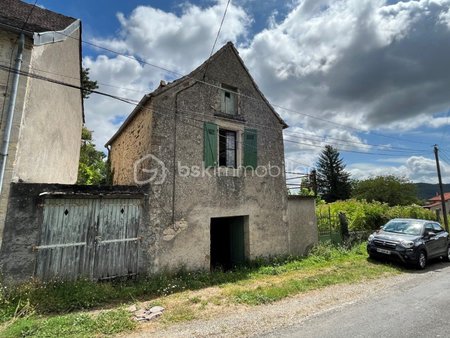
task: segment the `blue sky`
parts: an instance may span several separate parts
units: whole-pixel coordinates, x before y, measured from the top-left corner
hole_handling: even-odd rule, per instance
[[[304,0],[279,1],[234,0],[230,5],[217,49],[227,41],[233,41],[261,89],[291,127],[285,132],[286,164],[290,170],[304,171],[313,166],[323,145],[332,144],[339,148],[349,171],[355,179],[373,175],[394,174],[419,182],[436,182],[432,145],[438,143],[442,151],[444,181],[450,182],[450,131],[448,113],[450,106],[450,0],[389,1],[385,0]],[[38,0],[38,5],[83,20],[83,39],[185,75],[208,57],[226,4],[226,0],[168,1],[84,1]],[[101,90],[137,100],[155,88],[161,79],[173,79],[173,75],[128,58],[83,45],[84,65],[91,69],[91,77],[99,81]],[[92,129],[99,148],[112,134],[133,107],[93,95],[86,103],[87,127]]]

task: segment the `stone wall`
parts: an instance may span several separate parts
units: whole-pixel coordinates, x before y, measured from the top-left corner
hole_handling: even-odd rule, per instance
[[[10,194],[3,238],[3,243],[0,253],[0,270],[3,278],[10,282],[19,283],[30,279],[34,277],[37,253],[32,249],[39,244],[39,237],[43,220],[43,215],[45,200],[49,195],[71,198],[85,198],[89,199],[103,197],[114,198],[137,197],[144,199],[140,229],[142,238],[139,255],[139,272],[146,272],[150,267],[151,261],[146,255],[146,248],[154,245],[154,238],[151,234],[150,230],[143,225],[148,223],[148,200],[144,189],[133,186],[116,186],[112,187],[102,186],[83,186],[75,185],[41,184],[11,183]]]
[[[134,166],[141,158],[144,162],[140,163],[140,168],[146,164],[144,157],[151,153],[151,140],[152,130],[151,126],[152,122],[152,114],[151,106],[147,105],[140,113],[130,117],[131,121],[127,124],[126,131],[120,134],[114,142],[114,146],[111,150],[109,156],[113,170],[113,184],[119,185],[128,184],[136,184],[134,176]]]
[[[155,172],[165,172],[164,180],[158,184],[152,184],[149,192],[150,210],[150,227],[154,229],[155,246],[148,248],[148,255],[154,258],[153,271],[174,270],[183,267],[190,270],[210,268],[210,230],[211,218],[238,216],[245,216],[248,221],[245,233],[246,259],[254,259],[260,256],[286,255],[289,251],[288,243],[287,202],[284,171],[284,151],[282,135],[283,125],[264,101],[245,69],[230,47],[209,63],[204,79],[202,70],[193,75],[214,85],[209,86],[191,79],[185,79],[167,89],[162,88],[158,94],[150,99],[153,111],[151,141],[141,155],[152,154],[159,161],[151,160],[146,168]],[[237,158],[242,158],[243,128],[257,129],[258,166],[265,167],[274,166],[279,168],[278,174],[273,176],[265,175],[258,176],[245,169],[204,169],[204,122],[212,122],[226,129],[236,130],[238,139]],[[220,113],[221,88],[222,83],[235,87],[243,94],[238,101],[239,116],[229,117]],[[180,167],[200,169],[199,175],[180,175]],[[128,156],[126,152],[118,153],[117,140],[112,144],[111,156],[122,157]],[[123,132],[131,134],[126,127]]]
[[[315,209],[315,197],[293,196],[289,196],[288,201],[288,208],[289,240],[289,250],[291,255],[299,256],[306,255],[313,246],[318,243],[318,230]]]

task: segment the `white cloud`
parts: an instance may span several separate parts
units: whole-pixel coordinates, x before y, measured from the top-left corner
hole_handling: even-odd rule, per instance
[[[329,143],[337,145],[342,150],[373,151],[361,134],[326,122],[330,121],[369,131],[399,132],[410,131],[421,127],[438,128],[449,124],[448,119],[442,115],[450,108],[450,68],[447,63],[450,58],[450,0],[421,0],[392,3],[385,0],[293,0],[288,14],[281,21],[273,10],[268,16],[267,28],[253,36],[249,35],[253,15],[244,9],[251,9],[254,0],[240,0],[231,4],[216,49],[229,40],[239,44],[240,53],[261,89],[273,104],[320,118],[313,119],[292,111],[277,108],[291,127],[286,133],[299,132],[306,134],[289,137],[305,144],[285,142],[286,162],[307,167],[313,165],[321,149],[317,147]],[[140,5],[129,15],[117,14],[121,27],[115,37],[96,37],[96,43],[185,75],[208,58],[227,0],[218,0],[205,8],[185,2],[179,15]],[[115,95],[138,99],[156,87],[160,79],[174,79],[178,76],[125,57],[101,54],[98,58],[84,58],[84,64],[91,69],[91,79],[131,89],[127,90],[104,86],[100,88]],[[133,107],[93,95],[86,103],[87,124],[93,131],[97,144],[102,145],[117,129],[117,119],[130,113]],[[424,159],[411,157],[397,166],[376,165],[360,163],[349,166],[354,177],[388,172],[416,180],[432,180],[431,168]]]
[[[184,4],[180,16],[147,6],[140,6],[134,9],[128,17],[119,12],[117,16],[121,26],[118,36],[113,38],[97,38],[93,41],[99,45],[144,60],[148,63],[157,65],[174,71],[181,74],[186,74],[207,59],[213,44],[226,4],[226,0],[219,0],[211,6],[203,8],[188,3]],[[127,88],[132,90],[128,90],[100,85],[100,90],[119,96],[138,100],[145,94],[156,88],[162,78],[172,80],[179,76],[123,56],[100,55],[96,58],[84,57],[84,66],[90,68],[90,78],[99,82]],[[94,94],[86,102],[86,120],[88,128],[93,129],[95,141],[99,149],[112,136],[119,126],[112,122],[118,117],[124,117],[132,111],[132,106],[107,98],[100,97]],[[227,14],[216,49],[229,40],[235,41],[246,36],[247,28],[251,20],[242,8],[231,4],[228,9]]]
[[[348,170],[354,179],[365,179],[370,177],[387,175],[388,174],[406,178],[414,182],[437,183],[436,163],[435,163],[434,159],[427,158],[422,156],[412,156],[408,158],[402,158],[390,161],[391,162],[397,162],[399,166],[391,166],[381,165],[379,163],[354,163],[348,166]],[[443,180],[447,183],[450,173],[450,165],[445,162],[441,162],[441,169]]]
[[[94,59],[85,56],[83,62],[84,66],[90,69],[89,75],[91,79],[98,81],[99,91],[106,92],[112,95],[131,99],[138,100],[147,92],[152,83],[152,75],[144,76],[149,71],[145,69],[135,60],[121,56],[111,58],[101,55]],[[91,94],[90,98],[85,100],[86,122],[87,128],[94,130],[95,143],[99,149],[103,149],[103,145],[107,142],[119,125],[114,121],[119,117],[123,117],[129,114],[132,110],[133,106],[108,97]],[[102,84],[112,84],[114,87]]]
[[[389,4],[385,1],[361,0],[321,1],[304,0],[280,23],[256,35],[248,48],[241,53],[264,91],[269,94],[271,101],[307,114],[368,130],[381,127],[385,128],[392,124],[408,120],[409,126],[404,123],[403,127],[410,130],[422,124],[414,122],[417,117],[422,122],[425,116],[431,121],[433,113],[446,111],[450,105],[447,89],[450,85],[450,69],[447,64],[450,56],[450,31],[440,18],[449,11],[450,1],[421,0]],[[295,113],[280,111],[290,124],[299,124],[330,129],[333,125],[315,121]]]

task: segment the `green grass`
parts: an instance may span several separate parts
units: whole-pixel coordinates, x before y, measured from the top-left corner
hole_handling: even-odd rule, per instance
[[[82,313],[57,316],[46,318],[39,316],[33,316],[22,318],[12,321],[1,334],[2,337],[92,337],[93,335],[106,336],[117,333],[134,329],[137,323],[132,321],[128,312],[124,310],[114,310],[112,311],[102,312],[96,316]]]
[[[168,308],[161,320],[165,324],[191,320],[198,317],[200,311],[207,311],[208,306],[226,306],[230,303],[254,305],[273,302],[306,291],[342,283],[351,283],[399,272],[399,268],[384,264],[378,264],[368,261],[364,244],[348,249],[341,247],[334,247],[330,244],[321,244],[312,250],[310,256],[305,258],[288,257],[257,260],[232,272],[186,272],[182,271],[177,274],[166,274],[130,281],[99,283],[83,280],[74,282],[28,283],[14,288],[2,287],[0,293],[0,326],[0,337],[33,337],[107,335],[133,329],[135,325],[129,313],[121,309],[103,312],[96,316],[85,313],[75,312],[100,307],[118,308],[123,304],[145,300]],[[212,286],[219,286],[214,294],[194,295],[181,292],[191,290],[200,290]],[[169,299],[171,294],[180,294],[181,298],[174,301]]]
[[[247,290],[237,290],[232,293],[238,303],[243,303],[251,305],[256,305],[270,303],[299,293],[322,288],[327,286],[345,283],[353,283],[377,277],[382,274],[391,271],[390,267],[379,266],[373,269],[367,269],[366,264],[353,264],[351,267],[342,265],[337,265],[343,269],[341,271],[331,273],[328,271],[316,274],[313,276],[300,279],[293,278],[279,283],[267,286],[260,286],[255,289]]]
[[[302,260],[296,260],[277,267],[265,267],[259,272],[274,275],[291,272],[292,274],[276,282],[254,288],[250,286],[242,288],[236,287],[231,288],[230,293],[236,302],[251,305],[256,305],[270,303],[293,295],[312,290],[323,288],[327,286],[339,284],[360,282],[364,280],[373,279],[385,274],[394,274],[399,272],[401,268],[395,266],[384,264],[376,264],[368,261],[364,243],[349,250],[341,247],[337,249],[327,244],[318,246],[314,250],[309,258]],[[311,276],[306,276],[302,278],[298,278],[294,271],[305,272],[313,272]]]

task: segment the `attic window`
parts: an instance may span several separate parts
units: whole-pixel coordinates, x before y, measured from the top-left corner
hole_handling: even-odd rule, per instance
[[[237,95],[238,89],[235,87],[229,86],[225,84],[222,84],[222,88],[221,107],[221,111],[226,114],[235,115],[237,114],[238,110],[238,104]]]

